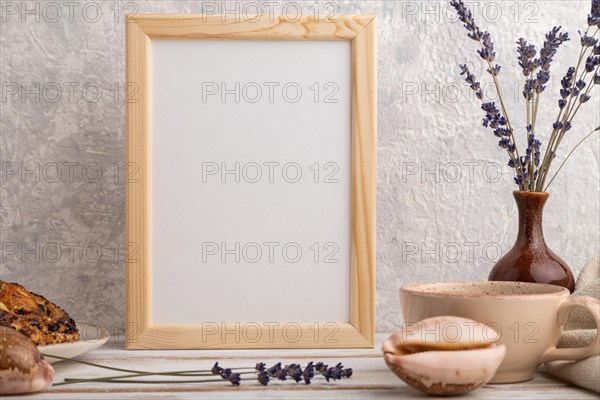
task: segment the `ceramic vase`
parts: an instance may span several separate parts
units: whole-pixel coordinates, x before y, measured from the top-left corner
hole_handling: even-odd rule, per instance
[[[534,192],[514,191],[513,195],[517,205],[519,222],[517,238],[511,250],[498,261],[491,271],[488,280],[493,281],[510,281],[531,282],[551,284],[565,287],[572,292],[574,288],[574,277],[568,265],[548,247],[545,241],[542,224],[542,218],[544,206],[550,194],[544,192]]]

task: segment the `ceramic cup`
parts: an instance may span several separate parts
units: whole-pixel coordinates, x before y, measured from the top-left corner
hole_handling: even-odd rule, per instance
[[[544,362],[556,360],[576,360],[600,354],[600,335],[596,335],[594,342],[587,347],[566,349],[556,347],[570,310],[577,307],[583,307],[590,311],[598,328],[600,324],[600,302],[590,297],[569,297],[570,291],[562,287],[546,284],[494,281],[496,282],[471,282],[423,284],[403,287],[400,291],[403,316],[406,323],[413,323],[433,316],[452,315],[462,317],[485,323],[500,334],[499,343],[505,344],[507,348],[506,356],[491,382],[496,383],[508,383],[525,381],[532,379],[538,366]]]

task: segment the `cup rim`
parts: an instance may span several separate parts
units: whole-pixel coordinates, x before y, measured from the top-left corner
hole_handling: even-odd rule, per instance
[[[495,281],[456,281],[452,282],[440,282],[420,283],[403,286],[400,291],[423,296],[440,297],[473,298],[480,299],[504,299],[508,298],[513,299],[560,297],[568,296],[571,292],[563,287],[555,285],[539,283],[525,282]],[[493,286],[500,287],[514,287],[515,285],[527,288],[545,288],[547,291],[539,293],[530,293],[518,294],[514,293],[498,294],[473,293],[443,290],[427,291],[425,290],[434,286],[450,286],[453,285]]]

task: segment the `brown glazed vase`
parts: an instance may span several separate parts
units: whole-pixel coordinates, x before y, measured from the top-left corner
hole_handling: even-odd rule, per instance
[[[562,286],[572,291],[574,290],[574,277],[568,265],[559,257],[547,247],[544,237],[542,226],[542,216],[544,206],[549,196],[547,192],[534,192],[514,191],[513,195],[517,204],[519,220],[519,227],[516,241],[511,250],[500,259],[492,269],[488,278],[491,281],[511,281],[544,283]]]

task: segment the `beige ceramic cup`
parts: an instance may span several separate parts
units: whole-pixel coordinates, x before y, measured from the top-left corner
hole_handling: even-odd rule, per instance
[[[600,302],[590,297],[570,297],[567,289],[557,286],[542,284],[514,282],[463,282],[461,283],[440,283],[406,286],[401,289],[400,294],[403,314],[405,323],[413,323],[433,316],[451,315],[472,319],[486,324],[498,332],[501,337],[498,343],[506,344],[507,350],[506,356],[491,382],[496,383],[520,382],[532,379],[538,366],[544,362],[556,360],[576,360],[600,354],[600,335],[587,347],[568,349],[556,348],[564,324],[572,308],[581,307],[588,309],[595,320],[597,329],[600,325]]]

